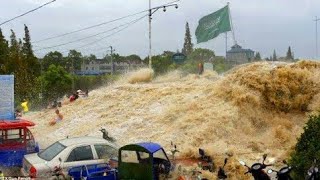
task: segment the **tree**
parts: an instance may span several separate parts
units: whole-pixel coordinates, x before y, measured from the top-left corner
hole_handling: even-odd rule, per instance
[[[135,63],[133,62],[137,63],[141,63],[142,60],[141,60],[140,56],[136,55],[137,54],[134,54],[124,57],[125,61],[126,61],[130,63]]]
[[[29,89],[24,88],[24,80],[26,72],[22,62],[21,47],[22,43],[21,40],[17,41],[16,36],[13,30],[11,30],[10,40],[9,55],[9,61],[6,68],[7,69],[7,73],[14,74],[15,83],[14,87],[15,89],[15,96],[16,100],[20,101],[23,98],[27,98],[28,90]]]
[[[73,73],[73,68],[75,71],[80,70],[81,70],[81,64],[83,60],[83,58],[81,52],[79,52],[75,50],[70,50],[67,57],[66,58],[65,63],[66,69],[69,73]]]
[[[315,115],[317,116],[310,116],[309,119],[304,128],[304,132],[303,132],[298,140],[293,153],[291,155],[290,163],[293,167],[293,171],[294,179],[304,179],[304,175],[308,169],[312,164],[313,160],[315,159],[319,160],[320,158],[320,145],[319,141],[320,133],[320,115]]]
[[[34,89],[34,85],[36,81],[36,78],[40,75],[41,67],[40,69],[40,64],[38,60],[35,56],[33,52],[31,43],[31,39],[28,28],[25,24],[24,26],[25,36],[23,39],[23,42],[19,42],[21,50],[21,58],[23,71],[21,71],[25,74],[23,75],[21,83],[23,84],[23,88],[29,93],[24,94],[28,97],[32,97],[34,94],[33,95]]]
[[[188,58],[189,59],[190,59],[197,62],[202,61],[207,61],[211,59],[212,60],[215,55],[214,51],[213,51],[209,49],[200,48],[196,48],[190,55]]]
[[[214,71],[219,72],[217,73],[222,73],[228,70],[229,68],[230,70],[230,67],[226,62],[225,58],[221,56],[218,56],[214,57],[213,61]]]
[[[44,56],[42,60],[41,59],[43,71],[47,71],[47,69],[48,69],[50,65],[63,66],[61,67],[67,68],[66,65],[66,60],[65,62],[62,54],[63,53],[61,53],[57,51],[53,51],[55,52],[50,52]]]
[[[157,75],[158,74],[159,74],[167,72],[170,68],[170,64],[171,66],[173,63],[172,58],[171,60],[172,56],[171,55],[164,52],[163,54],[159,55],[153,56],[152,61],[152,67]]]
[[[4,37],[2,33],[2,31],[0,28],[0,74],[7,74],[7,70],[6,67],[8,63],[9,59],[8,60],[9,52],[9,47],[8,42]]]
[[[261,60],[261,56],[259,52],[256,52],[254,59],[257,60]]]
[[[186,55],[187,56],[192,53],[193,49],[193,45],[192,43],[190,31],[189,26],[187,21],[186,25],[185,29],[186,27],[186,29],[183,48],[182,51],[182,53]]]
[[[293,54],[291,51],[291,47],[289,46],[286,57],[286,59],[291,60],[293,60],[294,59]]]
[[[277,58],[276,51],[274,50],[272,58],[273,61],[277,61]]]
[[[52,64],[53,65],[50,65],[47,71],[43,73],[43,74],[40,78],[41,83],[42,81],[44,93],[43,94],[44,98],[49,100],[53,100],[63,96],[64,94],[68,93],[71,89],[72,79],[70,75],[65,71],[63,67]]]
[[[31,43],[31,39],[28,28],[26,25],[24,25],[25,35],[24,39],[23,37],[24,43],[23,41],[21,52],[22,50],[22,56],[25,66],[27,69],[28,74],[32,77],[31,78],[35,79],[35,77],[40,75],[40,65],[38,60],[35,56],[33,52]]]

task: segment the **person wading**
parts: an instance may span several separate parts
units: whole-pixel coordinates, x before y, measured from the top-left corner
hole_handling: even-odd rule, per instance
[[[199,75],[202,75],[204,70],[204,67],[202,62],[201,61],[198,65],[198,71]]]
[[[49,125],[52,126],[59,122],[63,120],[63,116],[59,111],[57,108],[55,112],[56,113],[56,117],[49,122]]]

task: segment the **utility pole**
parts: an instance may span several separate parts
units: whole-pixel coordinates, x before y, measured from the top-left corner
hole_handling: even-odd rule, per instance
[[[110,48],[111,54],[110,52],[111,56],[111,75],[113,75],[114,71],[113,56],[112,58],[113,54],[114,50],[115,51],[111,45]]]
[[[174,6],[177,10],[178,6],[177,4],[170,3],[166,5],[156,7],[152,8],[151,7],[151,0],[149,0],[149,19],[148,17],[149,21],[149,68],[152,69],[152,53],[151,36],[151,26],[152,14],[154,13],[161,8],[162,8],[165,13],[167,7]]]
[[[151,38],[151,27],[152,13],[151,4],[151,0],[149,0],[149,68],[152,69],[152,53]]]
[[[320,19],[319,17],[318,19],[316,15],[315,17],[315,21],[314,19],[316,26],[316,33],[315,31],[316,35],[316,57],[314,58],[318,58],[318,38],[317,27],[317,23]]]
[[[75,76],[74,65],[74,58],[72,58],[72,90],[74,93],[75,89],[74,76]]]
[[[43,97],[43,82],[41,79],[41,92],[39,96],[40,99],[44,98]],[[43,59],[40,59],[41,70],[42,71],[40,72],[42,77],[43,73]]]

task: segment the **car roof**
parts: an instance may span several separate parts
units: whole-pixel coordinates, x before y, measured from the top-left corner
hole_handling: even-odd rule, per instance
[[[79,137],[75,137],[63,139],[58,141],[60,143],[66,146],[71,146],[81,144],[87,144],[102,143],[107,144],[114,147],[118,147],[115,144],[111,143],[108,141],[102,138],[89,136],[83,136]]]
[[[35,124],[33,122],[26,120],[0,120],[0,129],[7,129],[22,128],[30,126],[34,126]]]
[[[131,144],[121,147],[121,150],[142,150],[146,152],[153,153],[154,153],[159,150],[163,148],[159,145],[160,144],[149,142],[143,142],[141,143]]]

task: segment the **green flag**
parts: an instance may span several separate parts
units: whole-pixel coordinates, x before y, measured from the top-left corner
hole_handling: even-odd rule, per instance
[[[229,10],[228,6],[225,6],[225,7],[215,12],[204,17],[199,20],[199,24],[196,30],[195,34],[197,39],[197,43],[205,42],[216,37],[221,33],[229,31],[231,31],[229,15]]]

